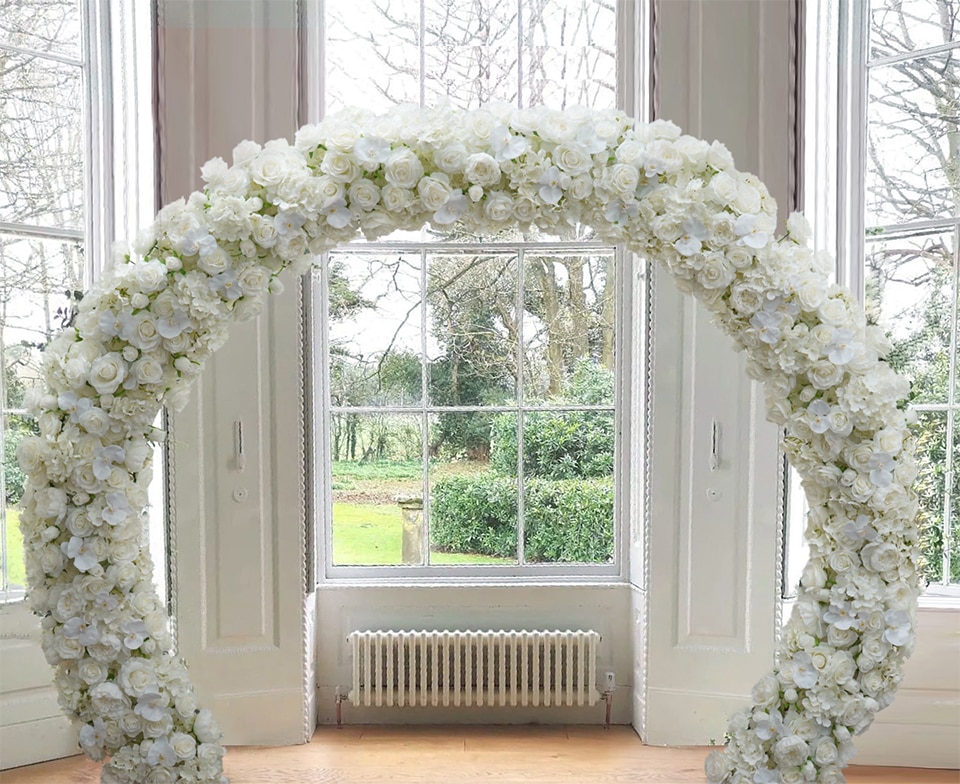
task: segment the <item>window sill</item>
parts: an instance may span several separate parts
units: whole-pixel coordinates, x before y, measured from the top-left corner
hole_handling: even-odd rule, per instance
[[[485,577],[473,576],[432,576],[328,577],[316,586],[317,591],[348,589],[378,589],[382,588],[403,589],[437,588],[450,590],[482,588],[508,588],[518,590],[530,588],[600,588],[613,589],[630,586],[630,581],[621,575],[599,576],[572,575],[568,576],[495,576]]]

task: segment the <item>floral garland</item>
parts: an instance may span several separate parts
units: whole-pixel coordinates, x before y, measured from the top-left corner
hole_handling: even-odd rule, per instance
[[[254,316],[286,267],[302,273],[318,255],[363,233],[368,239],[430,223],[489,233],[512,225],[562,233],[581,223],[668,268],[681,290],[695,295],[748,358],[748,373],[764,383],[769,419],[785,429],[784,447],[803,480],[810,508],[807,536],[811,551],[794,611],[782,634],[775,667],[753,687],[753,706],[731,717],[726,746],[708,757],[705,771],[711,784],[836,783],[853,753],[852,736],[867,729],[877,711],[890,703],[912,646],[919,586],[913,445],[902,403],[909,385],[882,359],[891,347],[880,328],[870,325],[848,289],[828,283],[832,259],[807,247],[809,227],[799,214],[789,217],[786,237],[776,238],[776,203],[755,176],[738,172],[726,147],[682,135],[672,122],[636,123],[620,111],[488,108],[467,112],[401,107],[382,117],[350,110],[300,129],[294,142],[240,143],[229,166],[217,157],[202,167],[205,189],[168,206],[82,301],[73,324],[52,341],[43,357],[46,388],[28,399],[41,433],[19,445],[19,462],[29,478],[22,524],[32,607],[43,619],[43,645],[66,713],[80,722],[80,747],[94,760],[106,759],[102,782],[222,782],[222,744],[213,716],[198,706],[184,664],[172,652],[166,617],[152,587],[144,524],[154,420],[162,404],[181,409],[208,356],[225,342],[229,322]]]

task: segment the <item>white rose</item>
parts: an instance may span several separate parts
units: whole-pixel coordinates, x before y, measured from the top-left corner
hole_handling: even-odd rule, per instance
[[[238,278],[238,285],[245,296],[257,296],[266,292],[269,283],[270,273],[261,266],[254,264],[247,264],[239,271]]]
[[[757,706],[765,708],[771,706],[779,699],[780,691],[780,685],[778,680],[774,675],[768,674],[755,684],[752,691],[752,697],[754,702]]]
[[[809,746],[802,738],[796,735],[790,735],[779,740],[774,747],[773,753],[778,765],[785,767],[796,767],[801,765],[806,759],[809,753]]]
[[[856,565],[855,555],[845,550],[839,550],[830,554],[828,558],[828,563],[831,569],[839,574],[851,571]]]
[[[380,202],[380,188],[369,180],[361,179],[355,182],[349,187],[348,192],[350,204],[359,207],[361,210],[368,211],[374,208]]]
[[[592,165],[592,158],[584,147],[576,142],[565,142],[555,148],[552,155],[554,163],[563,171],[572,176],[582,174],[588,171]]]
[[[381,191],[381,196],[383,205],[389,212],[402,212],[413,204],[414,200],[412,191],[388,183]]]
[[[251,178],[256,182],[268,187],[276,187],[287,176],[290,170],[290,158],[286,153],[275,149],[268,149],[260,152],[254,160],[250,163],[249,170]]]
[[[886,452],[894,456],[901,451],[902,445],[903,434],[900,430],[893,428],[884,428],[876,433],[874,437],[875,442],[879,451]]]
[[[142,724],[139,716],[132,711],[125,711],[117,720],[118,725],[122,732],[129,737],[137,737],[142,731]]]
[[[697,275],[697,280],[705,289],[719,289],[726,288],[734,278],[734,270],[721,253],[713,252],[703,255],[703,264]]]
[[[617,163],[605,172],[604,183],[605,187],[621,195],[632,195],[636,190],[639,180],[639,171],[635,166],[623,163]]]
[[[572,179],[570,186],[567,190],[567,194],[569,198],[580,201],[586,200],[593,192],[593,180],[587,175],[582,175]]]
[[[847,322],[849,318],[849,306],[847,302],[839,298],[830,297],[820,304],[818,311],[819,316],[822,322],[831,326],[841,326]]]
[[[107,546],[107,553],[112,563],[132,562],[140,553],[140,546],[137,541],[111,541]]]
[[[85,658],[79,664],[77,672],[80,678],[89,686],[94,686],[106,680],[108,673],[107,667],[102,663],[90,658]]]
[[[163,263],[156,259],[152,259],[135,265],[134,273],[136,285],[141,292],[148,294],[158,291],[166,287],[168,280],[168,271]]]
[[[725,781],[732,770],[732,762],[726,754],[721,750],[714,750],[708,756],[705,762],[705,772],[707,779],[710,784],[721,784]]]
[[[218,743],[221,737],[220,730],[211,712],[207,709],[201,709],[198,713],[195,720],[193,730],[197,738],[203,743]]]
[[[34,495],[34,511],[36,515],[42,519],[60,519],[66,512],[67,496],[64,490],[58,487],[51,487],[38,491]]]
[[[18,444],[16,452],[18,463],[22,471],[27,474],[31,474],[39,472],[47,453],[46,447],[42,439],[34,436],[26,437]]]
[[[707,156],[707,164],[720,171],[732,168],[734,164],[733,157],[727,148],[720,142],[714,141],[710,146]]]
[[[896,568],[901,560],[901,556],[898,548],[888,542],[874,542],[864,546],[861,551],[861,559],[866,567],[876,572],[885,572]]]
[[[182,732],[174,732],[170,737],[170,743],[179,759],[184,760],[195,758],[197,746],[196,740],[192,736]]]
[[[162,381],[163,377],[164,366],[155,358],[149,355],[141,358],[133,364],[132,369],[139,386],[158,384]]]
[[[428,176],[421,179],[417,186],[417,191],[425,209],[434,212],[438,210],[449,200],[452,190],[449,185],[448,178],[443,173]]]
[[[513,201],[509,195],[498,191],[490,193],[484,205],[484,215],[491,221],[496,223],[508,220],[513,216]]]
[[[809,223],[802,213],[794,212],[788,218],[786,222],[787,233],[793,240],[802,245],[806,244],[810,240],[812,233],[812,229]]]
[[[127,366],[121,355],[115,351],[97,358],[92,364],[88,381],[101,395],[114,393],[126,377]]]
[[[812,365],[808,372],[808,378],[811,384],[816,388],[820,390],[826,390],[837,386],[844,377],[844,368],[826,360],[819,360]]]
[[[500,182],[501,174],[499,163],[493,157],[486,153],[475,153],[466,159],[464,170],[464,175],[467,180],[475,184],[485,187],[496,185]]]
[[[359,167],[352,156],[338,150],[327,150],[320,167],[322,172],[342,182],[349,182],[355,179],[359,174]]]
[[[457,142],[445,146],[438,151],[434,156],[434,160],[439,169],[444,172],[450,174],[461,171],[467,158],[467,151],[463,144]]]
[[[615,153],[616,160],[622,163],[637,167],[641,166],[645,161],[646,157],[646,146],[641,142],[635,139],[627,139],[618,146]]]
[[[400,188],[411,189],[418,183],[424,172],[422,163],[416,154],[408,148],[401,148],[391,152],[384,165],[384,175],[388,183]]]
[[[708,192],[716,202],[723,206],[730,204],[735,200],[738,194],[738,183],[733,177],[724,172],[719,172],[709,181]]]
[[[737,186],[737,194],[733,201],[733,205],[737,210],[743,214],[755,214],[759,212],[761,208],[761,198],[759,190],[747,182],[741,180]]]
[[[254,242],[263,248],[271,248],[276,245],[278,238],[277,230],[272,218],[266,219],[259,215],[251,215],[251,220],[253,227],[251,237]]]

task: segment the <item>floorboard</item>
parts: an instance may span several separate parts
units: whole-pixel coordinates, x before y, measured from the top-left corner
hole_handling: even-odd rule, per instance
[[[461,726],[411,727],[352,726],[339,730],[320,727],[310,744],[290,747],[230,747],[224,764],[232,784],[501,784],[704,784],[703,761],[709,748],[661,748],[644,746],[630,727],[603,728],[576,726],[471,727]],[[0,772],[2,784],[94,784],[99,781],[99,765],[78,757]],[[960,784],[959,771],[851,766],[846,773],[849,784]]]

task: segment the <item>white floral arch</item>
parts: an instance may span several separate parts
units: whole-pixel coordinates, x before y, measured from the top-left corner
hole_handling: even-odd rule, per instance
[[[207,188],[168,206],[82,301],[73,324],[52,341],[44,355],[45,388],[27,401],[42,434],[22,441],[17,457],[29,478],[22,518],[31,608],[43,618],[43,650],[56,675],[62,710],[79,722],[82,750],[104,764],[103,782],[223,782],[221,735],[209,710],[199,708],[184,663],[172,655],[166,617],[154,592],[144,530],[153,422],[162,404],[180,408],[210,354],[224,343],[229,322],[255,316],[287,267],[302,273],[317,255],[356,237],[458,222],[474,233],[530,224],[555,233],[580,223],[669,269],[681,290],[695,295],[748,358],[748,373],[764,383],[769,419],[785,429],[784,448],[803,480],[810,508],[807,538],[811,548],[795,609],[782,634],[775,667],[755,684],[752,706],[731,716],[725,750],[712,753],[705,764],[708,782],[742,784],[844,781],[841,770],[853,754],[852,736],[868,728],[876,712],[891,702],[912,644],[919,587],[913,440],[902,403],[909,386],[883,359],[890,346],[846,289],[827,282],[833,260],[806,247],[808,226],[799,214],[787,220],[787,235],[776,239],[776,204],[756,177],[738,172],[726,147],[685,136],[671,122],[636,123],[620,111],[556,111],[492,106],[469,112],[401,107],[383,116],[349,110],[300,129],[292,146],[285,140],[237,145],[232,166],[216,158],[201,169]]]

